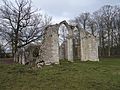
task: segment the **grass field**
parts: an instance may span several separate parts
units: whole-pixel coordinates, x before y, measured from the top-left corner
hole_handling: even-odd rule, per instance
[[[60,65],[48,66],[46,66],[42,69],[34,69],[29,66],[25,66],[17,64],[0,64],[0,90],[120,90],[120,59],[115,58],[113,59],[101,59],[101,61],[99,62],[84,62],[76,61],[73,63],[68,62],[66,61],[62,61]]]

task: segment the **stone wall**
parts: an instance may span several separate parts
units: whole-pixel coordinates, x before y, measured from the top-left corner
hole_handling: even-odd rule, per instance
[[[49,33],[48,34],[48,30],[46,34],[44,43],[43,43],[45,48],[42,49],[45,51],[43,51],[45,55],[44,55],[43,59],[47,65],[49,62],[52,62],[51,57],[52,59],[52,33],[50,29],[50,27],[47,29],[49,29]]]
[[[45,38],[43,44],[44,48],[43,49],[44,53],[43,57],[44,55],[43,60],[44,60],[46,65],[50,65],[52,63],[59,64],[60,54],[63,55],[59,52],[61,51],[59,48],[59,40],[58,31],[61,24],[65,24],[66,28],[67,26],[68,31],[68,35],[66,41],[66,49],[64,50],[68,50],[65,52],[67,52],[66,56],[68,60],[69,61],[73,62],[73,57],[74,59],[73,55],[74,51],[73,53],[73,29],[76,28],[75,26],[73,26],[69,25],[66,21],[64,21],[58,24],[52,25],[51,25],[46,28],[46,33]],[[98,44],[96,38],[89,33],[84,30],[81,29],[77,27],[78,28],[80,31],[80,46],[79,50],[81,51],[78,51],[80,55],[79,54],[81,61],[99,61],[98,56]]]
[[[96,38],[89,33],[84,31],[85,30],[81,30],[80,34],[81,44],[81,61],[89,61],[87,60],[92,61],[99,61],[98,56],[98,44]]]
[[[68,36],[65,38],[67,38],[65,42],[66,43],[65,50],[66,56],[65,56],[68,61],[73,62],[73,53],[75,53],[73,49],[73,40],[74,36],[73,32],[75,28],[79,30],[80,32],[80,37],[79,35],[80,41],[80,45],[76,47],[79,49],[75,51],[78,51],[80,55],[77,55],[80,57],[81,61],[99,61],[98,54],[98,45],[96,37],[95,37],[89,33],[76,26],[69,25],[66,21],[64,21],[58,24],[52,25],[51,25],[47,27],[46,26],[44,39],[41,43],[39,52],[39,56],[37,60],[36,61],[36,62],[43,61],[44,61],[46,65],[49,65],[54,63],[55,64],[59,64],[60,54],[61,54],[60,52],[61,50],[59,48],[59,38],[58,31],[61,24],[64,24],[68,30]],[[32,61],[33,60],[33,56],[29,53],[30,54],[26,56],[25,52],[27,52],[23,49],[19,49],[21,50],[18,50],[18,54],[17,52],[15,56],[15,61],[20,63],[24,64],[28,61]],[[31,46],[30,52],[33,52],[33,50]],[[29,45],[28,46],[29,48]]]

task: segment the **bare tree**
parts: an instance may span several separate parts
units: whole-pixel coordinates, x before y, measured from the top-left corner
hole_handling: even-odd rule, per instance
[[[90,29],[90,33],[94,36],[97,36],[97,30],[98,32],[97,28],[97,24],[95,19],[94,16],[91,15],[88,21],[88,28]]]
[[[1,34],[12,47],[13,54],[17,52],[18,48],[20,48],[26,45],[39,39],[41,39],[41,38],[44,34],[44,29],[49,23],[50,25],[51,19],[51,17],[46,16],[48,15],[43,15],[38,12],[36,11],[38,10],[33,10],[32,5],[30,4],[32,4],[31,0],[15,0],[15,2],[14,3],[10,1],[4,0],[3,0],[3,4],[0,8],[0,14],[1,12],[0,18],[1,22],[0,23],[1,31],[0,29]]]
[[[90,15],[90,13],[84,13],[80,14],[77,18],[76,16],[75,22],[81,26],[82,26],[82,27],[85,31],[86,29]]]
[[[102,39],[104,39],[106,41],[106,45],[107,51],[108,56],[111,56],[111,49],[114,45],[114,35],[113,37],[114,32],[114,28],[113,23],[116,10],[115,10],[113,6],[107,5],[103,6],[100,10],[97,11],[98,15],[98,17],[102,20],[100,20],[102,25],[100,25],[100,22],[99,25],[100,27],[98,28],[103,28],[101,30],[103,31],[101,35],[104,35]],[[105,47],[105,44],[104,45]]]
[[[103,20],[101,19],[103,19],[101,11],[97,10],[99,11],[97,11],[93,13],[94,19],[96,23],[97,27],[96,29],[99,29],[97,31],[99,39],[99,55],[102,56],[107,55],[105,53],[106,49],[105,51],[106,41],[106,37],[107,39],[106,34],[106,32]]]
[[[5,51],[2,44],[0,42],[0,58],[4,58],[5,56]]]

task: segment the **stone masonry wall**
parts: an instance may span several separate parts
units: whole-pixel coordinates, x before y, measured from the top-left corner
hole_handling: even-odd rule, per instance
[[[81,61],[89,61],[87,60],[92,61],[99,61],[98,56],[98,44],[96,38],[87,32],[86,32],[82,30],[81,30],[80,34],[81,42]]]
[[[49,65],[53,63],[55,64],[59,64],[59,58],[60,60],[59,51],[60,53],[59,48],[59,42],[58,31],[61,24],[65,24],[68,30],[67,45],[66,43],[67,47],[67,57],[68,61],[74,62],[73,61],[73,52],[74,54],[73,49],[73,34],[72,29],[75,29],[71,27],[73,26],[68,25],[68,23],[64,21],[62,23],[48,26],[46,30],[45,41],[44,39],[43,45],[44,49],[43,47],[44,54],[43,55],[43,60],[44,60],[46,65]],[[80,32],[80,54],[82,54],[78,56],[81,56],[81,61],[99,61],[98,56],[98,44],[96,38],[89,33],[84,30],[81,29]]]

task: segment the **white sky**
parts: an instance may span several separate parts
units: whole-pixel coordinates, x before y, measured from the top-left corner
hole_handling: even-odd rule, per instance
[[[104,5],[120,5],[120,0],[32,0],[33,4],[34,7],[37,8],[38,8],[42,10],[42,12],[47,13],[50,17],[51,15],[54,23],[59,22],[63,20],[67,20],[72,19],[80,14],[80,13],[85,12],[93,12],[97,10]],[[0,0],[0,4],[1,2],[3,0]]]
[[[38,8],[40,8],[49,15],[53,17],[53,22],[60,22],[61,20],[68,19],[66,20],[70,19],[74,18],[74,17],[79,15],[80,13],[85,12],[93,12],[97,10],[104,5],[120,5],[120,0],[33,0],[33,5]]]

